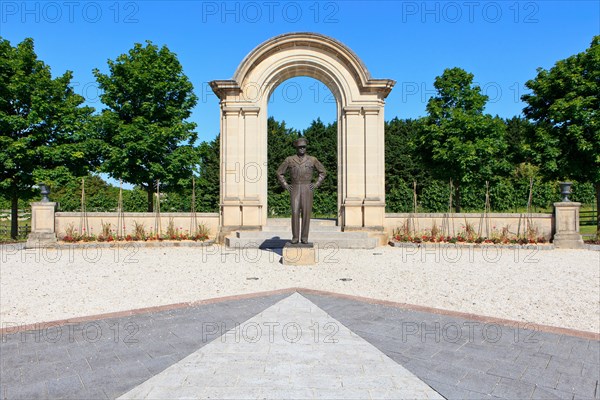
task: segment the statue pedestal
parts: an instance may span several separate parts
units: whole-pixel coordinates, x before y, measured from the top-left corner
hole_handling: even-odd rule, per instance
[[[55,245],[57,243],[57,239],[55,231],[55,215],[56,203],[52,202],[35,202],[31,203],[32,211],[32,228],[24,248],[38,248]]]
[[[314,247],[312,243],[304,244],[300,243],[296,244],[286,243],[283,249],[282,256],[282,263],[285,265],[314,265],[316,262],[316,255]]]
[[[579,213],[581,204],[576,202],[560,202],[554,203],[555,211],[555,232],[553,240],[555,248],[576,249],[584,248],[584,243],[579,232]]]

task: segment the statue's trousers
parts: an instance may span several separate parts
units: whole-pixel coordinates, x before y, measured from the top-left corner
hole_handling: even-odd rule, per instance
[[[293,239],[298,239],[300,232],[300,215],[302,218],[301,241],[308,241],[311,214],[313,203],[313,192],[310,187],[310,183],[302,183],[300,184],[293,184],[291,195],[292,225],[292,231]]]

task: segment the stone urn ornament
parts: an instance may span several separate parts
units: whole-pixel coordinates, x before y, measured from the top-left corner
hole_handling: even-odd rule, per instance
[[[559,184],[562,197],[562,202],[568,202],[572,201],[567,197],[571,194],[571,190],[572,182],[560,182]]]
[[[41,183],[37,186],[39,186],[40,192],[42,196],[41,202],[47,202],[51,201],[49,199],[50,190],[48,186],[44,183]]]

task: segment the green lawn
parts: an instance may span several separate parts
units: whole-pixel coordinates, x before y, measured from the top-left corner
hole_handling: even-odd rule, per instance
[[[0,243],[15,242],[10,236],[10,232],[11,220],[0,220]],[[24,220],[19,222],[19,227],[27,226],[31,227],[31,220]],[[21,235],[16,241],[26,241],[28,235]]]
[[[580,226],[580,233],[584,235],[592,235],[596,233],[596,226],[588,225],[584,226]]]

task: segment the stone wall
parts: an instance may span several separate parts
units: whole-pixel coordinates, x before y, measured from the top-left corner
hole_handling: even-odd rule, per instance
[[[523,213],[491,213],[486,216],[489,223],[485,221],[481,213],[457,213],[453,214],[437,213],[387,213],[385,217],[385,230],[390,236],[394,230],[406,224],[410,220],[414,222],[416,232],[423,232],[431,230],[434,222],[440,230],[445,221],[450,228],[451,233],[453,225],[455,234],[461,232],[466,223],[472,224],[476,232],[481,232],[481,236],[490,236],[492,231],[501,232],[503,227],[507,226],[511,234],[523,233],[527,226],[526,221],[528,215]],[[542,236],[549,240],[551,239],[553,234],[554,219],[553,214],[529,214],[530,221],[534,227],[538,229],[538,236]],[[489,226],[489,235],[486,231],[486,226]],[[413,222],[410,222],[412,228]]]
[[[385,233],[392,236],[393,231],[401,227],[410,220],[411,228],[419,232],[429,231],[434,222],[440,230],[446,220],[451,230],[453,225],[455,234],[461,232],[466,222],[474,226],[475,232],[479,232],[479,225],[483,224],[481,231],[483,236],[487,236],[485,226],[489,225],[490,231],[494,230],[499,232],[507,225],[511,234],[524,233],[527,215],[522,213],[494,213],[488,214],[489,224],[484,221],[481,214],[475,213],[459,213],[450,215],[442,213],[386,213],[385,218]],[[117,228],[117,212],[89,212],[87,218],[90,234],[101,234],[102,223],[110,222],[113,230]],[[134,222],[144,224],[146,231],[154,230],[156,218],[156,213],[124,213],[124,224],[126,233],[133,234]],[[70,224],[79,229],[81,217],[79,212],[56,212],[55,217],[55,232],[59,238],[64,236],[66,228]],[[530,219],[539,232],[539,236],[543,236],[547,239],[552,239],[554,221],[553,214],[531,214]],[[165,232],[171,218],[173,218],[174,226],[185,232],[190,230],[191,213],[161,213],[162,232]],[[198,224],[204,223],[210,230],[210,235],[213,239],[219,232],[219,213],[197,213]]]
[[[125,234],[133,234],[134,228],[134,221],[140,224],[144,224],[146,232],[155,231],[156,213],[137,213],[123,212],[124,220]],[[118,217],[117,212],[91,212],[87,214],[87,218],[90,234],[100,234],[102,231],[102,223],[111,222],[111,229],[116,232]],[[81,216],[81,212],[57,212],[55,215],[55,230],[57,237],[62,238],[65,234],[66,228],[71,224],[79,230]],[[166,212],[161,214],[160,220],[163,234],[165,232],[172,217],[175,228],[180,228],[183,232],[190,231],[191,225],[191,213],[170,213]],[[198,224],[205,224],[210,230],[209,236],[212,240],[218,234],[219,228],[219,213],[196,213]]]
[[[385,215],[384,231],[380,233],[383,245],[394,230],[411,223],[411,231],[424,232],[430,231],[434,222],[440,230],[445,224],[447,227],[446,234],[453,236],[463,231],[466,224],[471,224],[476,234],[487,237],[500,233],[504,227],[508,227],[509,233],[513,235],[525,235],[528,222],[537,230],[536,236],[556,241],[556,245],[562,248],[581,248],[583,244],[579,230],[579,203],[565,202],[555,204],[555,214],[491,213],[485,217],[479,213],[461,213],[455,214],[433,213],[389,213]],[[62,239],[68,226],[72,225],[79,230],[82,216],[79,212],[54,212],[56,203],[44,202],[32,203],[32,229],[26,247],[33,248],[55,243],[57,237]],[[156,213],[123,213],[125,234],[134,234],[134,223],[143,224],[147,233],[156,232]],[[89,233],[97,235],[102,232],[102,223],[110,222],[112,229],[116,232],[118,217],[117,212],[93,212],[87,214]],[[161,232],[165,234],[171,218],[175,227],[183,233],[191,232],[191,213],[161,213]],[[208,236],[212,239],[220,240],[220,215],[216,213],[197,213],[197,224],[204,224],[210,231]]]

